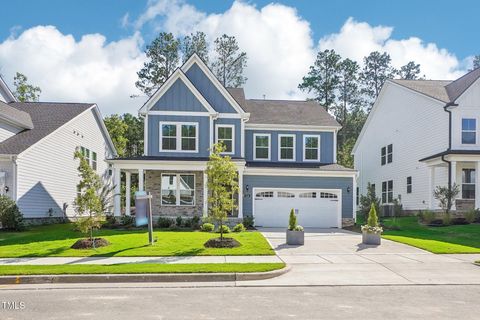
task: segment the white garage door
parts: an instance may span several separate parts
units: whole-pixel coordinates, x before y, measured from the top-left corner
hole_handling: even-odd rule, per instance
[[[297,214],[297,223],[304,227],[328,228],[341,226],[341,190],[295,189],[260,189],[255,188],[253,192],[254,199],[253,214],[256,226],[271,227],[288,227],[289,213],[292,208],[296,210]]]

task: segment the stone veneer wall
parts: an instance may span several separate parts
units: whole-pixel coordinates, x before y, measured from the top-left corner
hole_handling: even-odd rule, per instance
[[[186,171],[178,172],[154,170],[147,170],[145,174],[145,190],[152,193],[152,208],[154,216],[168,216],[175,217],[180,216],[185,217],[197,215],[202,217],[203,213],[203,172],[199,171]],[[166,173],[175,174],[179,173],[186,174],[195,174],[195,206],[161,206],[161,174]]]

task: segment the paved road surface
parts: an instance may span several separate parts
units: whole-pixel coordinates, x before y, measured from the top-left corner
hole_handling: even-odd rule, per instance
[[[92,285],[88,288],[82,288],[78,285],[61,285],[62,289],[52,289],[54,286],[30,286],[28,291],[21,286],[13,286],[0,289],[0,301],[24,302],[25,306],[23,310],[10,311],[0,310],[0,319],[34,319],[38,320],[49,319],[114,319],[118,320],[127,319],[276,319],[458,319],[466,320],[480,318],[480,286],[363,286],[341,287],[228,287],[162,288],[157,284],[136,284],[117,288]]]

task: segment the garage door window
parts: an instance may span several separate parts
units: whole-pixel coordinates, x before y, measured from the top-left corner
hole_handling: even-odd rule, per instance
[[[320,194],[320,198],[337,198],[337,195],[332,193],[321,192]]]
[[[260,192],[256,194],[256,197],[259,198],[272,198],[273,196],[273,191],[268,191],[264,192]]]
[[[288,192],[278,192],[277,196],[280,198],[293,198],[296,196],[292,193]]]
[[[315,192],[306,192],[304,193],[300,193],[299,197],[302,198],[315,198],[317,197],[317,193]]]

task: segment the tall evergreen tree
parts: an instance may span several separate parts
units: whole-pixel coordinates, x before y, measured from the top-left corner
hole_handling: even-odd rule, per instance
[[[23,73],[16,72],[14,79],[14,84],[15,90],[13,93],[17,100],[21,102],[35,102],[39,101],[41,91],[40,87],[32,85],[28,83],[28,79]]]
[[[136,83],[137,87],[149,96],[152,95],[155,90],[163,84],[166,80],[175,70],[178,66],[180,57],[179,52],[180,41],[174,37],[172,33],[161,32],[157,38],[153,40],[151,44],[147,46],[146,53],[148,60],[137,74],[139,79]]]
[[[338,97],[334,112],[337,120],[340,124],[345,125],[349,110],[353,107],[359,105],[361,100],[358,79],[358,72],[360,68],[357,62],[347,58],[339,63],[339,71]]]
[[[185,62],[191,55],[195,53],[207,64],[209,59],[208,56],[208,42],[207,44],[206,36],[204,32],[197,31],[196,33],[192,33],[184,37],[181,43],[181,49],[183,62]]]
[[[414,80],[419,79],[419,76],[421,72],[420,68],[420,64],[416,64],[414,61],[410,61],[405,65],[400,68],[397,72],[397,74],[401,79],[408,80]]]
[[[299,86],[300,89],[307,92],[313,92],[315,96],[315,100],[322,104],[326,109],[328,111],[335,101],[336,93],[335,93],[340,81],[339,77],[340,63],[341,57],[333,50],[326,50],[318,52],[314,65],[310,66],[310,70],[307,75],[303,77],[302,82]]]
[[[119,156],[125,156],[125,151],[128,141],[126,134],[128,127],[123,120],[118,114],[114,114],[104,119],[104,123],[108,131],[117,152]]]
[[[475,69],[480,68],[480,55],[476,55],[473,60],[473,69]]]
[[[235,37],[224,34],[221,37],[217,38],[214,42],[215,59],[211,66],[213,72],[222,84],[227,87],[240,87],[245,83],[247,79],[243,74],[247,64],[247,56],[246,52],[241,52]]]
[[[144,150],[144,122],[143,118],[137,117],[128,113],[123,115],[123,122],[127,125],[127,129],[125,135],[127,142],[125,150],[125,156],[129,157],[138,156],[142,155]]]
[[[372,106],[386,80],[394,77],[396,70],[391,65],[391,58],[386,52],[382,53],[375,51],[364,58],[364,65],[360,75],[360,79],[362,86],[362,93],[370,104],[370,108]]]

